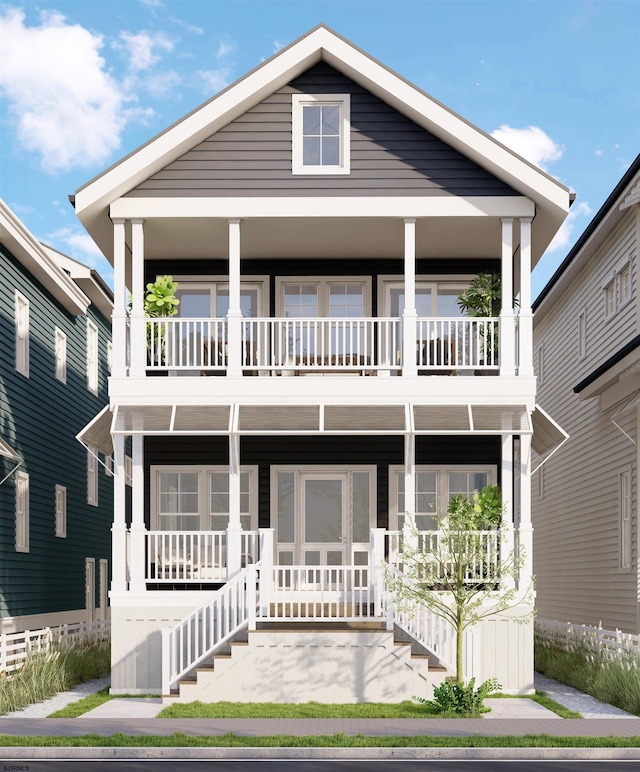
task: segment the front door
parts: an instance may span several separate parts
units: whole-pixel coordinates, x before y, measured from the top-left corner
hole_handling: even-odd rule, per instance
[[[348,533],[346,526],[348,479],[347,474],[335,473],[302,473],[300,480],[302,540],[301,544],[302,560],[303,565],[342,565],[348,562],[345,558],[350,552]]]

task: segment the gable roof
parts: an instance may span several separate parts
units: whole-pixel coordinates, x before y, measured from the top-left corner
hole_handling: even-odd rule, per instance
[[[622,218],[626,215],[626,210],[635,204],[640,203],[640,154],[639,154],[598,211],[533,303],[534,322],[539,321],[554,305],[564,290],[604,241]]]
[[[569,192],[567,188],[374,59],[326,26],[319,25],[136,150],[79,189],[75,197],[76,214],[105,254],[111,256],[113,238],[108,217],[110,204],[269,95],[321,60],[326,62],[491,173],[522,195],[532,200],[536,206],[535,231],[536,252],[533,256],[534,263],[548,244],[566,215],[569,207]]]

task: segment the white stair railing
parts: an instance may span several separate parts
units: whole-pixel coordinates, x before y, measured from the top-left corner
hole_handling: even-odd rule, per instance
[[[239,631],[249,624],[250,619],[255,619],[256,605],[256,570],[259,564],[248,567],[226,584],[211,597],[208,603],[196,609],[172,627],[162,629],[162,694],[168,695],[181,678],[212,654]]]
[[[456,654],[456,632],[450,623],[427,608],[416,603],[404,602],[398,605],[394,601],[394,595],[389,586],[388,580],[389,576],[402,575],[396,567],[386,565],[382,603],[386,605],[386,611],[388,618],[393,619],[394,623],[412,637],[430,653],[434,655],[440,663],[450,669],[455,670]]]

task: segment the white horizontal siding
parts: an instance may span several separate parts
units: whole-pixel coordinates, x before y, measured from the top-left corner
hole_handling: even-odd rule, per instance
[[[631,211],[534,330],[534,352],[543,346],[544,376],[538,390],[538,401],[570,435],[570,441],[544,465],[544,498],[540,498],[536,479],[532,487],[534,534],[534,570],[536,577],[538,613],[544,617],[622,629],[627,632],[638,632],[638,598],[637,447],[611,423],[612,410],[602,413],[599,398],[581,401],[573,391],[577,384],[637,334],[637,248],[636,215]],[[619,473],[632,468],[634,545],[631,572],[619,569]],[[611,318],[605,320],[604,288],[614,267],[630,259],[632,272],[632,299]],[[583,360],[578,357],[578,316],[586,310],[587,330],[587,351]],[[634,410],[617,421],[632,438],[637,437],[637,417]]]

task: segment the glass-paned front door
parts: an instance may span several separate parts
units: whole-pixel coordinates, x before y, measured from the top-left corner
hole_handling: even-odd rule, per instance
[[[306,474],[301,477],[302,489],[303,560],[305,565],[341,565],[345,563],[345,552],[347,537],[345,530],[345,518],[346,504],[345,497],[347,480],[345,475],[318,475]]]

